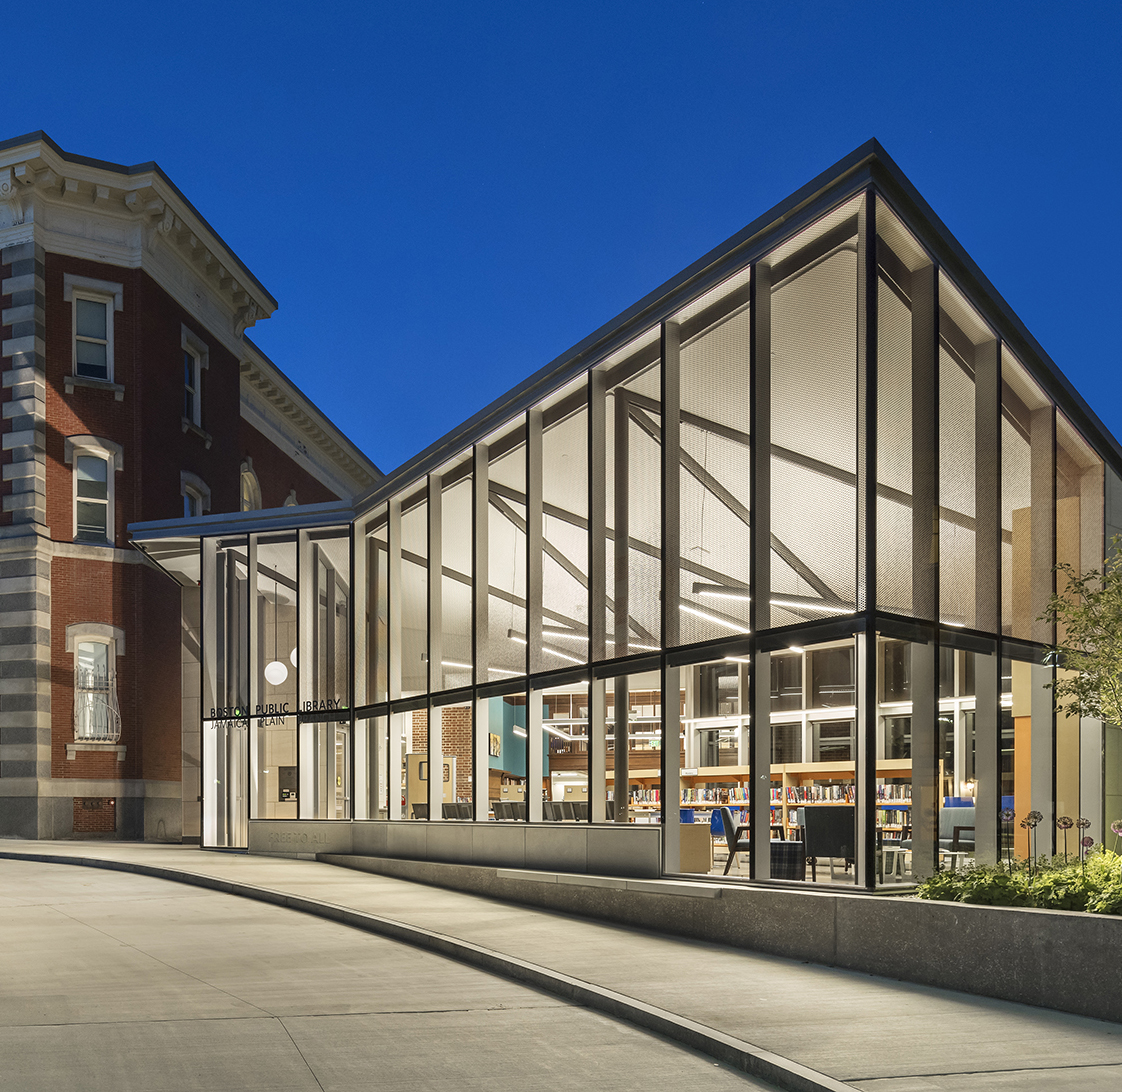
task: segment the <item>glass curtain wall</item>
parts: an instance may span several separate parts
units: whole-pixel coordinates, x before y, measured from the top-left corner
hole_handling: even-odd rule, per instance
[[[290,724],[254,726],[254,814],[323,817],[664,824],[668,871],[722,869],[720,841],[679,830],[732,805],[758,849],[729,870],[759,880],[894,885],[1025,845],[998,829],[1001,807],[1064,814],[1103,810],[1095,773],[1103,728],[1055,719],[1040,651],[1054,636],[1040,620],[1059,561],[1081,572],[1101,562],[1104,465],[989,322],[888,203],[870,192],[853,196],[750,261],[724,267],[717,281],[566,376],[504,422],[360,515],[353,568],[361,599],[353,652],[361,717],[351,741],[351,560],[338,533],[301,532],[295,615],[284,599],[293,538],[259,536],[252,544],[211,543],[203,569],[222,594],[209,611],[213,642],[205,673],[209,708],[230,715],[254,702],[297,702],[295,799],[282,799],[278,769],[292,766]],[[297,694],[267,681],[298,621]],[[230,618],[247,616],[258,635],[241,651],[229,645]]]
[[[299,639],[297,629],[297,533],[292,533],[251,536],[251,560],[255,569],[253,609],[256,626],[251,637],[254,691],[250,722],[251,780],[250,818],[258,819],[294,819],[298,817],[297,694]]]
[[[203,845],[219,847],[245,847],[248,836],[247,820],[249,777],[248,747],[251,669],[250,650],[249,540],[244,536],[202,540],[203,586],[212,590],[203,598],[203,700],[202,763]]]

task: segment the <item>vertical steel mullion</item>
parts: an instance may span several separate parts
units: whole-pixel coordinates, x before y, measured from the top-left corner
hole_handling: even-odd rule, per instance
[[[429,474],[427,484],[427,627],[428,631],[427,668],[427,686],[429,697],[427,728],[427,747],[429,766],[429,821],[442,819],[443,787],[443,759],[442,726],[436,723],[441,711],[434,710],[430,696],[443,688],[442,536],[442,478],[440,472]]]
[[[213,539],[200,538],[199,547],[200,575],[199,610],[200,628],[200,691],[201,695],[199,725],[199,788],[198,795],[200,832],[199,845],[206,846],[206,809],[209,795],[206,784],[207,710],[209,700],[211,721],[215,713],[216,680],[214,671],[209,673],[207,666],[210,646],[216,646],[215,623],[215,604],[208,610],[208,597],[216,596],[216,553]]]
[[[490,659],[489,636],[489,451],[485,443],[477,443],[473,450],[472,517],[472,600],[473,608],[472,647],[473,683],[476,688],[488,680]],[[478,699],[477,691],[473,691],[472,710],[472,819],[478,821],[487,819],[489,787],[489,720],[482,715],[489,707],[487,699]]]
[[[401,512],[400,499],[392,497],[387,505],[387,540],[386,563],[387,598],[386,658],[387,664],[386,687],[387,702],[400,697],[401,687],[401,664],[400,655],[401,633]],[[395,743],[393,736],[396,724],[391,706],[387,711],[386,737],[387,743],[387,815],[389,819],[401,819],[402,805],[400,801],[402,766],[400,737]],[[392,761],[396,752],[397,762]]]
[[[387,520],[387,701],[401,698],[401,672],[402,588],[401,503],[399,498],[394,498],[389,501]]]
[[[1000,708],[1002,547],[1001,530],[1001,339],[995,339],[975,348],[975,628],[994,635],[995,647],[990,655],[975,654],[975,837],[977,863],[995,863],[1001,857],[999,812],[1001,808],[1001,712]]]
[[[908,649],[911,668],[912,719],[911,724],[912,796],[910,813],[913,851],[913,877],[922,880],[936,871],[941,786],[938,779],[940,746],[938,710],[939,560],[939,324],[938,268],[933,262],[914,271],[910,277],[911,325],[911,490],[913,499],[911,527],[912,615],[933,622],[933,638],[925,643],[913,642]]]
[[[356,525],[352,524],[347,537],[349,554],[348,559],[349,585],[350,591],[346,629],[348,636],[347,695],[349,714],[349,731],[347,747],[349,751],[348,773],[349,813],[347,818],[354,820],[356,811],[355,736],[357,728],[354,714],[356,689],[355,681],[357,650],[356,632],[357,621],[360,615],[365,619],[368,599],[368,584],[364,578],[361,594],[364,608],[360,613],[356,598],[360,593],[356,583],[356,569],[364,566],[356,566]],[[369,800],[371,764],[368,755],[366,765],[367,802]],[[369,813],[370,809],[368,802],[363,810]],[[363,692],[365,701],[367,688],[364,684]]]
[[[667,320],[662,326],[661,407],[662,436],[661,483],[661,576],[663,607],[662,613],[661,776],[660,810],[663,833],[663,871],[672,873],[680,870],[680,792],[681,768],[679,740],[681,730],[679,669],[666,667],[665,651],[680,644],[680,551],[681,408],[680,325]]]
[[[526,758],[527,784],[527,820],[531,811],[531,801],[536,799],[539,818],[541,810],[541,707],[534,711],[533,690],[528,677],[540,666],[543,635],[543,422],[541,406],[528,410],[526,421],[527,569],[527,719]],[[535,769],[539,773],[537,785],[532,784]]]
[[[1049,645],[1054,641],[1054,627],[1042,617],[1055,589],[1056,458],[1055,453],[1056,431],[1055,406],[1050,402],[1045,406],[1030,412],[1030,469],[1031,477],[1030,526],[1030,555],[1031,635],[1035,641]],[[1054,669],[1033,664],[1031,670],[1031,806],[1045,815],[1040,827],[1046,832],[1044,854],[1054,853],[1056,721],[1051,691],[1039,696],[1036,690],[1054,677]]]
[[[856,587],[859,609],[864,615],[864,632],[857,637],[857,750],[855,768],[856,863],[855,874],[857,885],[871,890],[876,884],[876,725],[877,721],[876,622],[877,592],[876,584],[877,422],[877,316],[876,197],[874,189],[868,188],[859,217],[858,252],[857,373],[857,560]]]
[[[591,664],[606,659],[606,582],[607,532],[606,457],[607,385],[606,374],[601,368],[589,372],[587,396],[588,448],[588,532],[589,634],[588,657]],[[588,742],[586,771],[589,789],[588,822],[603,821],[604,793],[595,787],[605,785],[604,705],[602,699],[597,710],[596,694],[603,695],[603,683],[596,692],[590,672],[586,729]],[[593,804],[599,796],[599,813]]]
[[[760,632],[771,627],[771,267],[762,261],[752,268],[750,295],[750,429],[749,436],[750,490],[749,627],[754,641]],[[750,877],[759,880],[770,879],[770,854],[757,849],[770,843],[771,809],[770,805],[771,765],[770,653],[752,650],[748,684],[748,710],[750,718],[749,766],[750,770]]]
[[[629,460],[630,404],[628,391],[621,384],[614,391],[613,478],[614,540],[613,551],[614,659],[629,654],[630,613],[629,592]],[[629,698],[627,678],[623,676],[613,680],[613,813],[615,823],[628,822],[629,778]],[[665,598],[663,594],[662,615],[665,616]]]

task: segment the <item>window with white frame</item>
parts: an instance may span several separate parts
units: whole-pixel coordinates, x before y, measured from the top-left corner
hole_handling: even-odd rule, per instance
[[[108,301],[87,295],[74,293],[74,364],[75,374],[88,378],[110,380],[112,376],[111,344],[111,309]]]
[[[183,352],[184,366],[184,400],[183,417],[193,424],[199,425],[201,420],[201,397],[200,370],[198,358],[191,350],[185,348]]]
[[[201,428],[202,424],[202,376],[209,364],[209,353],[207,345],[203,342],[186,326],[181,326],[181,345],[183,365],[184,385],[183,408],[182,417],[185,424]]]
[[[181,476],[181,492],[183,504],[183,518],[194,518],[202,515],[210,509],[211,493],[203,480],[193,473],[182,471]]]
[[[248,457],[242,464],[240,478],[241,508],[242,512],[262,509],[262,496],[259,482],[252,466],[252,458]]]
[[[96,436],[67,437],[66,444],[66,460],[73,468],[73,539],[80,542],[113,543],[115,534],[114,519],[115,484],[115,472],[121,469],[121,446]]]
[[[122,310],[123,290],[121,284],[67,274],[64,277],[64,299],[72,304],[72,368],[75,376],[98,381],[114,382],[113,330],[114,312]]]
[[[124,632],[116,627],[99,623],[78,623],[66,627],[66,647],[74,656],[74,737],[76,741],[100,743],[117,743],[121,735],[121,720],[116,687],[116,658],[124,652]]]

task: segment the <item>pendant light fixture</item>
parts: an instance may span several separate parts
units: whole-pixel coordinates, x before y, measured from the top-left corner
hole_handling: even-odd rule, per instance
[[[277,658],[277,632],[279,625],[279,595],[276,581],[274,581],[274,659],[265,666],[264,673],[266,679],[272,686],[279,686],[287,680],[288,670],[284,663]]]

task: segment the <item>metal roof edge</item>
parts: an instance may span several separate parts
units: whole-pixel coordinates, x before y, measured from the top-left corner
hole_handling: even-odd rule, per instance
[[[337,524],[352,524],[356,514],[349,502],[321,502],[323,503],[239,512],[211,514],[199,517],[129,523],[127,530],[133,544],[161,539],[206,537],[221,534],[244,534],[261,531],[293,530]]]
[[[376,486],[355,498],[356,511],[376,500],[383,491],[389,491],[469,443],[468,436],[484,434],[521,403],[548,392],[549,387],[567,382],[566,370],[579,370],[583,361],[624,331],[633,337],[641,319],[719,265],[765,234],[774,234],[808,206],[834,190],[840,190],[842,183],[885,152],[876,139],[870,139],[721,243],[486,406],[471,417],[390,472]]]
[[[931,247],[932,239],[920,239],[930,249],[945,249],[945,254],[935,254],[944,269],[965,293],[970,301],[985,312],[989,303],[994,313],[984,315],[987,321],[1013,350],[1018,359],[1081,430],[1092,433],[1098,447],[1104,448],[1115,460],[1115,470],[1122,474],[1122,445],[1030,331],[1013,308],[987,277],[978,264],[927,202],[895,161],[879,147],[873,171],[874,180],[880,188],[886,188],[888,197],[900,197],[913,206],[911,210],[904,208],[899,210],[910,229],[915,230],[914,220],[933,229],[936,248]],[[1014,334],[1016,340],[1005,335]]]

